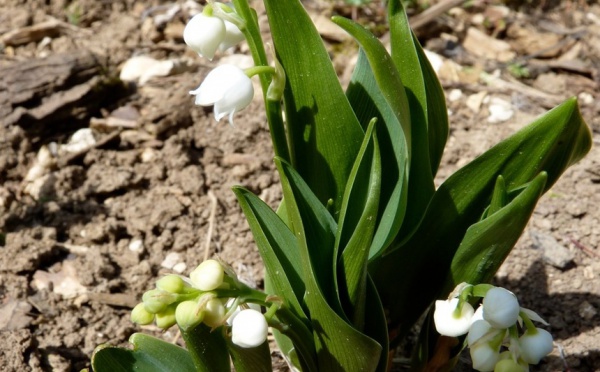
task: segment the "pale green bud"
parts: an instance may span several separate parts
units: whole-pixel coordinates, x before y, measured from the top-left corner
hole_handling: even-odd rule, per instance
[[[177,295],[164,291],[157,289],[156,289],[145,292],[142,298],[144,304],[145,310],[151,313],[155,314],[165,310],[167,306],[177,300]]]
[[[161,290],[172,293],[181,293],[184,287],[185,287],[185,283],[182,278],[176,275],[171,274],[163,277],[156,282],[156,287]]]
[[[177,324],[184,330],[186,330],[197,325],[202,322],[204,317],[204,313],[196,301],[183,301],[177,305],[175,316]]]
[[[145,308],[145,303],[138,303],[133,309],[131,313],[131,322],[141,325],[146,325],[152,323],[154,320],[154,314],[148,312]]]
[[[494,368],[494,372],[527,372],[528,368],[526,368],[522,365],[516,362],[511,358],[510,359],[506,359],[498,361],[496,364]]]
[[[157,327],[165,330],[176,324],[176,318],[175,314],[176,310],[176,306],[170,304],[165,310],[156,314],[156,323]]]
[[[224,274],[224,270],[221,264],[215,260],[206,260],[199,265],[190,275],[190,279],[195,287],[203,291],[210,291],[219,287],[223,282]]]
[[[204,317],[204,323],[211,328],[215,328],[221,325],[226,312],[225,313],[225,308],[221,300],[217,298],[213,298],[207,302],[205,306]]]

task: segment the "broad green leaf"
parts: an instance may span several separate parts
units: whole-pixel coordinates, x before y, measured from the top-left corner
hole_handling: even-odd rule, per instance
[[[374,283],[369,275],[367,273],[367,284],[365,316],[365,324],[364,331],[366,335],[374,339],[381,345],[382,349],[381,355],[376,370],[378,372],[388,372],[388,361],[389,345],[388,338],[387,321],[383,306]]]
[[[333,215],[337,218],[346,182],[364,135],[363,131],[347,100],[319,34],[299,0],[264,0],[270,25],[270,29],[278,58],[286,73],[287,83],[284,93],[284,102],[292,164],[323,204],[333,199]]]
[[[305,312],[301,305],[305,290],[301,267],[298,264],[300,257],[297,240],[292,232],[273,210],[255,195],[242,187],[234,187],[233,190],[248,221],[264,265],[266,273],[265,277],[269,285],[269,293],[280,296],[296,315],[306,318]]]
[[[335,270],[333,245],[335,241],[327,236],[335,231],[334,221],[327,221],[327,212],[318,208],[324,208],[316,199],[298,173],[288,164],[276,158],[276,163],[279,171],[290,224],[298,240],[306,287],[305,300],[309,310],[317,353],[319,370],[324,371],[373,371],[378,364],[382,350],[380,344],[352,327],[333,307],[338,308],[340,303],[335,293],[329,303],[324,294],[323,282],[328,281]]]
[[[252,348],[245,348],[235,345],[229,338],[227,341],[228,350],[236,372],[268,372],[272,371],[272,363],[268,341],[266,341],[260,346]]]
[[[333,218],[299,174],[287,163],[276,157],[275,161],[280,175],[283,188],[288,188],[290,193],[294,195],[295,205],[291,206],[286,194],[284,193],[290,226],[298,241],[301,261],[305,265],[310,264],[311,270],[307,271],[307,265],[303,270],[303,277],[306,285],[309,276],[314,277],[327,301],[341,314],[342,312],[336,288],[335,268],[336,264],[335,259],[336,255],[334,248],[337,225]],[[291,217],[297,215],[302,219],[294,221]],[[308,252],[302,252],[305,247]]]
[[[133,349],[120,348],[107,345],[102,345],[96,348],[92,356],[91,364],[94,372],[130,372],[135,371],[156,372],[173,371],[192,372],[196,371],[192,358],[186,350],[178,346],[145,334],[135,333],[130,337],[129,342],[133,345]]]
[[[435,190],[433,178],[439,164],[448,132],[447,116],[443,92],[431,67],[411,29],[404,8],[399,0],[391,0],[388,5],[388,10],[390,26],[390,42],[392,59],[402,78],[410,107],[412,138],[411,157],[408,192],[408,204],[405,218],[397,240],[402,241],[412,234],[420,221]]]
[[[367,261],[376,226],[378,208],[381,186],[381,159],[376,135],[374,131],[376,119],[373,119],[367,129],[364,140],[349,178],[344,196],[336,238],[335,249],[339,256],[337,269],[338,273],[338,290],[345,313],[358,330],[363,330],[365,319],[365,305],[367,286]]]
[[[378,118],[377,135],[380,146],[382,163],[382,184],[377,228],[370,252],[371,258],[380,254],[396,236],[404,219],[406,206],[408,177],[408,154],[407,141],[402,127],[410,129],[410,122],[406,100],[403,96],[402,84],[395,69],[389,70],[389,55],[378,41],[364,35],[365,41],[360,45],[366,48],[360,50],[357,64],[347,91],[347,95],[360,121],[366,124],[374,117]],[[389,102],[386,97],[380,84],[385,84],[386,95],[394,97]],[[377,61],[388,61],[388,65],[385,66]],[[400,120],[409,121],[403,125]],[[403,115],[397,115],[398,109]],[[395,108],[388,102],[395,103]]]
[[[223,326],[213,330],[201,322],[200,324],[192,328],[184,329],[180,328],[181,334],[186,344],[186,346],[193,361],[197,372],[230,372],[230,360],[227,348],[226,338],[223,333]]]
[[[402,78],[406,91],[411,109],[411,118],[412,128],[417,130],[419,134],[415,133],[412,138],[425,133],[426,138],[415,138],[412,143],[427,141],[429,163],[432,175],[436,174],[443,153],[449,130],[445,99],[442,87],[418,40],[412,31],[404,8],[400,0],[389,0],[388,9],[390,29],[390,36],[391,56]]]
[[[466,282],[474,285],[489,282],[516,243],[527,224],[536,205],[544,190],[548,174],[542,172],[530,182],[524,190],[509,203],[500,208],[483,220],[469,227],[452,260],[449,279],[444,292],[442,296],[447,294],[459,283]],[[496,184],[504,182],[500,181]]]
[[[404,245],[398,246],[371,264],[369,270],[376,283],[384,305],[389,312],[392,327],[400,327],[404,332],[412,325],[440,290],[444,279],[449,272],[452,259],[469,226],[478,221],[489,203],[496,179],[500,174],[505,178],[507,189],[513,189],[532,180],[538,173],[545,171],[549,175],[545,190],[552,186],[565,169],[580,159],[588,152],[591,145],[591,134],[580,114],[575,99],[569,99],[512,136],[498,144],[451,176],[436,192],[417,231]]]
[[[499,175],[496,180],[496,183],[492,195],[490,205],[484,212],[482,219],[484,219],[492,215],[508,204],[508,193],[506,189],[506,184],[503,177]]]

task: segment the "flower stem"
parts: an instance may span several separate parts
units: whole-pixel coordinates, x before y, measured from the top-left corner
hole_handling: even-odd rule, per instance
[[[276,101],[267,99],[267,93],[272,77],[268,74],[260,74],[259,78],[261,83],[266,110],[267,118],[275,155],[290,163],[290,156],[282,113],[281,106],[281,101]],[[232,0],[237,12],[246,22],[246,26],[242,31],[245,36],[255,64],[257,66],[269,66],[264,46],[262,40],[257,20],[256,12],[249,7],[247,0]]]

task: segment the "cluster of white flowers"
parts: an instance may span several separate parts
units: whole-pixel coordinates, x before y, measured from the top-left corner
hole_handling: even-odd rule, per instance
[[[268,324],[258,305],[244,309],[240,309],[238,302],[227,297],[218,298],[214,291],[220,289],[227,289],[231,284],[224,280],[226,275],[222,264],[215,260],[206,260],[190,273],[189,279],[174,275],[167,275],[156,282],[156,289],[145,292],[142,298],[143,302],[139,304],[132,310],[131,317],[133,322],[142,325],[150,324],[155,321],[159,328],[166,329],[176,324],[185,331],[202,323],[209,327],[214,328],[225,326],[231,327],[231,334],[232,342],[240,347],[247,348],[257,347],[265,342],[268,332]]]
[[[469,348],[474,370],[483,371],[510,372],[523,371],[528,371],[529,364],[536,364],[553,349],[553,339],[549,332],[533,325],[532,320],[548,325],[541,317],[531,310],[520,307],[518,300],[512,292],[500,287],[492,287],[488,289],[483,297],[482,305],[475,311],[468,299],[475,291],[473,286],[461,285],[458,293],[453,292],[452,298],[444,301],[440,300],[435,303],[434,321],[438,332],[444,336],[457,337],[467,334],[466,340]],[[524,328],[523,334],[519,337],[519,328]]]
[[[210,3],[205,8],[203,12],[194,16],[186,25],[183,35],[185,43],[202,57],[212,60],[217,50],[223,51],[236,45],[244,40],[244,35],[240,29],[244,21],[235,14],[232,9],[221,3]],[[230,125],[233,125],[233,117],[236,112],[248,106],[252,101],[254,94],[254,89],[248,74],[238,67],[233,65],[221,65],[210,72],[201,85],[189,93],[195,96],[195,104],[202,106],[214,106],[215,120],[220,121],[223,117],[228,116]]]

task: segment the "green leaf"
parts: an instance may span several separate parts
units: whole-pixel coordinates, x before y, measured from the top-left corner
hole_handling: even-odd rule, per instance
[[[351,173],[344,196],[336,238],[335,252],[342,252],[337,265],[338,277],[338,289],[345,313],[358,330],[362,330],[364,325],[366,292],[367,288],[367,261],[372,240],[375,232],[381,184],[381,159],[376,135],[374,131],[376,119],[374,119],[367,129],[364,140]]]
[[[536,205],[544,190],[546,184],[547,176],[546,172],[542,172],[531,181],[524,190],[509,203],[496,211],[483,220],[469,227],[452,260],[450,272],[450,278],[442,295],[450,292],[459,283],[466,282],[474,285],[489,282],[516,243],[527,224]]]
[[[371,263],[369,270],[375,280],[384,305],[390,314],[391,326],[401,328],[401,333],[409,328],[441,290],[444,279],[449,272],[452,259],[469,226],[478,221],[489,203],[496,180],[500,174],[504,177],[508,189],[513,189],[532,180],[538,173],[545,171],[549,175],[545,190],[552,186],[566,168],[580,159],[588,152],[591,145],[591,134],[580,114],[575,99],[569,99],[512,136],[498,144],[451,176],[436,192],[418,229],[409,241]]]
[[[94,371],[99,372],[143,371],[148,372],[181,371],[187,371],[192,372],[196,371],[193,361],[188,351],[178,346],[145,334],[135,333],[130,337],[129,342],[133,345],[133,349],[120,348],[108,345],[102,345],[96,348],[92,356],[91,364]]]
[[[333,234],[336,228],[335,223],[313,194],[297,172],[288,164],[276,158],[276,164],[279,171],[290,224],[298,240],[306,287],[305,300],[309,310],[317,353],[319,370],[324,371],[371,371],[376,368],[381,354],[381,346],[377,342],[363,334],[350,325],[340,314],[339,301],[335,292],[325,295],[326,288],[335,285],[333,275],[335,271]]]
[[[227,350],[227,345],[226,338],[223,333],[223,326],[213,330],[202,322],[198,325],[186,330],[180,328],[181,334],[194,363],[197,372],[230,372],[230,359]]]
[[[268,372],[272,371],[272,363],[268,341],[266,341],[260,346],[252,348],[243,348],[235,344],[228,338],[227,345],[236,372]]]
[[[387,321],[384,309],[380,299],[375,285],[370,276],[367,273],[367,285],[365,314],[366,312],[364,333],[378,342],[382,348],[382,352],[376,370],[378,372],[388,372],[388,363],[389,345],[388,338]]]
[[[377,134],[380,147],[383,173],[378,221],[377,228],[370,252],[371,258],[380,254],[396,236],[404,219],[407,195],[408,173],[408,150],[407,141],[403,128],[410,129],[410,122],[406,100],[403,96],[403,88],[397,72],[394,68],[390,69],[389,56],[381,44],[366,34],[360,38],[365,39],[361,45],[365,48],[360,50],[357,64],[347,91],[347,95],[360,121],[366,123],[374,117],[378,119]],[[357,33],[365,33],[360,27],[349,23],[353,29],[358,27]],[[383,92],[384,88],[392,100],[388,100]],[[388,61],[387,67],[378,61]],[[335,19],[341,22],[345,24],[343,19]],[[401,125],[401,120],[408,121]]]
[[[443,153],[449,130],[447,113],[444,94],[441,85],[418,40],[412,31],[404,8],[400,0],[390,0],[388,6],[390,30],[390,42],[392,59],[402,78],[411,110],[411,118],[412,128],[417,131],[413,133],[413,143],[427,143],[428,155],[423,153],[423,162],[428,157],[432,176],[436,174]]]
[[[345,96],[319,34],[299,0],[264,0],[270,25],[270,29],[278,58],[286,72],[287,84],[284,93],[284,100],[291,157],[294,166],[323,204],[333,199],[333,215],[337,218],[346,184],[352,165],[361,144],[364,133]]]
[[[300,254],[300,260],[303,264],[303,278],[307,284],[309,277],[314,277],[327,301],[341,314],[342,312],[336,288],[335,271],[336,263],[334,257],[338,257],[334,250],[337,225],[327,210],[320,202],[300,174],[287,163],[276,157],[275,161],[280,175],[286,203],[286,208],[291,229],[298,241]],[[294,196],[295,205],[291,206],[287,197],[286,189],[290,195]]]
[[[410,110],[412,137],[412,146],[408,192],[408,202],[406,214],[402,227],[398,236],[398,241],[403,241],[413,233],[421,219],[435,191],[433,179],[439,165],[448,134],[448,123],[444,95],[438,80],[419,43],[413,34],[403,7],[399,0],[390,0],[388,7],[390,30],[390,39],[392,59],[402,78],[408,99]]]
[[[233,190],[247,219],[254,237],[266,271],[265,277],[269,284],[269,293],[281,297],[296,315],[306,319],[305,312],[301,305],[305,290],[302,269],[298,264],[300,257],[297,240],[292,232],[273,210],[255,195],[242,187],[234,187]]]

